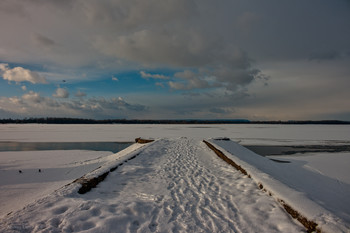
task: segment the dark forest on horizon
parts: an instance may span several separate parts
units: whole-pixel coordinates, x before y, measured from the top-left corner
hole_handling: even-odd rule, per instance
[[[99,120],[93,119],[71,118],[63,118],[48,117],[44,118],[35,118],[13,119],[9,118],[5,119],[0,119],[0,124],[31,124],[35,123],[40,124],[326,124],[345,125],[350,124],[350,121],[330,120],[320,120],[316,121],[310,120],[306,120],[274,121],[252,121],[244,119],[212,119],[208,120],[198,119],[188,119],[168,120],[164,119],[160,120],[153,120],[131,119],[111,119]]]

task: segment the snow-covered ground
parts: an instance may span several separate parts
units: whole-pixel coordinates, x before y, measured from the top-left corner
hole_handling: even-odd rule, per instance
[[[302,232],[304,228],[287,214],[272,197],[260,191],[252,180],[233,169],[227,164],[213,155],[203,142],[192,139],[180,138],[178,139],[163,139],[145,147],[137,157],[125,163],[109,174],[104,182],[100,183],[98,187],[83,195],[77,193],[77,187],[73,188],[74,184],[32,205],[21,211],[7,217],[0,226],[0,231],[9,232],[13,231],[54,232],[162,232]],[[125,161],[130,155],[116,161],[115,164]],[[102,173],[107,168],[100,168]],[[112,165],[108,164],[107,169]]]
[[[5,189],[5,195],[0,194],[1,205],[7,207],[6,211],[0,210],[3,214],[31,203],[24,209],[3,218],[0,222],[0,232],[15,230],[25,232],[30,229],[34,231],[72,231],[103,232],[116,230],[135,232],[163,231],[202,232],[234,232],[300,232],[303,228],[284,212],[274,198],[280,198],[296,206],[304,214],[317,221],[327,229],[342,232],[349,232],[349,203],[346,197],[350,196],[349,185],[349,173],[350,153],[320,154],[310,156],[278,157],[292,163],[277,163],[244,150],[238,145],[239,151],[231,153],[252,172],[253,180],[241,175],[226,165],[208,150],[201,141],[208,138],[227,137],[242,144],[271,145],[350,144],[350,126],[314,125],[303,126],[293,125],[40,125],[31,125],[0,125],[0,141],[45,142],[132,141],[137,137],[161,139],[150,145],[134,145],[115,155],[107,152],[68,151],[16,152],[0,152],[0,172],[6,172],[7,176],[0,176],[1,193]],[[43,198],[42,197],[99,166],[103,166],[88,175],[93,176],[137,153],[141,153],[137,157],[120,167],[95,189],[84,195],[77,194],[78,184],[74,183]],[[262,182],[275,196],[271,197],[259,190],[255,182]],[[214,142],[228,153],[231,147]],[[36,156],[51,158],[48,164]],[[20,202],[14,195],[21,191]],[[313,208],[308,212],[306,205]]]
[[[349,197],[350,193],[349,176],[336,174],[337,167],[339,160],[334,163],[333,157],[338,155],[329,154],[318,162],[305,163],[300,155],[299,160],[291,160],[290,157],[277,157],[283,161],[288,161],[291,163],[285,163],[275,162],[266,157],[262,157],[232,141],[220,140],[209,140],[221,150],[230,158],[245,169],[257,183],[262,184],[265,189],[273,194],[276,198],[284,201],[310,220],[312,220],[319,224],[321,228],[327,232],[341,232],[350,227],[350,202]],[[350,153],[348,156],[337,156],[344,164],[340,168],[339,173],[344,173],[350,176],[350,172],[342,168],[350,163]],[[325,173],[320,172],[316,167],[322,168]],[[324,174],[332,174],[336,179]]]
[[[345,183],[350,185],[350,152],[328,153],[324,153],[320,152],[318,153],[296,154],[295,155],[269,156],[268,157],[273,159],[277,159],[290,162],[290,164],[285,164],[287,168],[288,165],[295,166],[302,168],[321,175],[331,178],[335,180],[339,183]]]
[[[8,213],[12,211],[17,210],[39,198],[51,193],[75,179],[98,167],[106,161],[112,152],[94,151],[84,151],[76,150],[74,151],[46,151],[0,152],[0,216]]]

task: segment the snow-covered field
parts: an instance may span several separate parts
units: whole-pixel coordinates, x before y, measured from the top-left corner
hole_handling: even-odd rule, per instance
[[[44,151],[0,152],[0,216],[23,207],[34,200],[49,194],[70,182],[103,164],[111,153],[111,152],[82,151],[78,150],[74,151],[60,151]]]
[[[300,224],[287,215],[275,199],[280,198],[297,207],[300,212],[313,220],[317,220],[323,230],[343,232],[349,232],[349,202],[346,197],[350,196],[350,174],[347,168],[350,164],[350,153],[320,154],[310,156],[278,157],[292,163],[277,163],[246,150],[233,142],[237,140],[240,144],[273,145],[348,144],[350,140],[350,126],[290,125],[38,125],[0,125],[0,141],[44,142],[95,141],[132,141],[137,137],[152,138],[159,139],[154,143],[141,146],[136,144],[119,153],[113,155],[107,152],[74,151],[8,152],[0,152],[0,172],[7,175],[0,177],[0,204],[8,211],[2,211],[3,215],[13,209],[13,214],[3,217],[0,222],[0,232],[41,232],[59,231],[74,232],[78,231],[91,232],[250,232],[299,232],[304,230]],[[96,168],[103,166],[87,176],[99,174],[137,154],[137,157],[123,164],[95,189],[83,195],[77,193],[80,184],[73,183],[51,194],[51,192]],[[241,162],[251,174],[253,179],[247,178],[219,159],[200,141],[217,137],[228,137],[233,140],[226,145],[224,141],[211,141],[228,154],[230,150],[234,159]],[[270,196],[258,188],[256,182],[262,182],[274,195]],[[25,209],[14,211],[29,203]],[[14,196],[20,192],[22,196],[18,199]]]

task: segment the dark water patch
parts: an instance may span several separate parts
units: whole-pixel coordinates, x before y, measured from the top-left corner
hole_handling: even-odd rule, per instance
[[[270,160],[278,163],[292,163],[289,161],[277,159],[274,159],[270,158]]]
[[[190,127],[187,128],[214,128],[216,127],[204,126],[194,126]]]
[[[324,152],[328,153],[343,152],[349,152],[350,150],[350,145],[314,145],[292,146],[277,146],[255,145],[245,145],[245,147],[254,152],[258,154],[263,156],[278,155],[290,155],[300,153],[304,154],[307,153]]]
[[[116,153],[124,149],[133,144],[133,142],[0,142],[0,152],[7,151],[29,151],[52,150],[82,150],[103,151],[110,151]]]

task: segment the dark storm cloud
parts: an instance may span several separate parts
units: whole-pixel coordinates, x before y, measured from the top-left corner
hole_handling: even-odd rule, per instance
[[[263,1],[257,0],[248,1],[228,0],[217,1],[211,0],[68,0],[61,1],[48,0],[5,0],[0,2],[0,62],[9,63],[38,64],[58,70],[70,70],[74,69],[83,73],[88,69],[92,71],[105,71],[117,74],[121,70],[141,71],[139,78],[147,78],[151,81],[158,80],[157,86],[168,86],[172,90],[201,91],[215,95],[216,101],[223,104],[216,108],[216,113],[231,114],[230,108],[240,111],[231,103],[235,98],[235,93],[244,94],[245,98],[254,97],[267,101],[266,106],[270,103],[283,105],[279,97],[285,95],[279,89],[279,81],[287,83],[295,90],[303,89],[301,99],[318,102],[310,97],[309,92],[318,92],[317,96],[325,95],[331,77],[333,83],[341,83],[350,76],[348,65],[350,46],[350,10],[349,1],[313,0],[280,1],[270,0]],[[96,103],[96,107],[108,109],[113,105],[127,109],[144,110],[142,106],[122,104],[122,100],[100,99]],[[257,90],[268,85],[268,91],[277,94],[270,98],[269,93]],[[208,111],[197,108],[194,101],[191,106],[198,112],[205,115]],[[343,87],[332,84],[332,91],[335,93]],[[172,70],[174,75],[163,74],[158,70]],[[191,112],[191,107],[182,105],[184,112]],[[304,84],[317,83],[319,88],[315,90],[312,85]],[[90,99],[90,105],[93,109],[94,100]],[[309,65],[314,66],[310,74]],[[182,102],[181,94],[177,101]],[[295,68],[299,73],[294,74]],[[338,69],[344,73],[339,74]]]
[[[65,101],[59,101],[55,99],[41,96],[40,94],[32,91],[29,92],[19,97],[15,96],[10,98],[2,97],[0,99],[0,110],[8,114],[11,113],[21,117],[32,116],[73,116],[75,117],[84,115],[90,117],[94,116],[105,117],[113,117],[127,116],[132,112],[140,113],[141,112],[147,111],[147,107],[140,104],[132,104],[127,102],[121,97],[108,99],[103,97],[75,100],[66,99]],[[58,98],[65,98],[65,92],[62,93],[56,92]]]
[[[328,51],[326,52],[320,52],[312,53],[309,58],[310,61],[314,60],[318,61],[327,60],[333,60],[341,58],[341,56],[338,52],[334,51]]]
[[[8,0],[4,0],[0,2],[0,12],[3,14],[14,15],[18,16],[23,17],[27,16],[24,6],[19,2]]]
[[[31,26],[25,30],[35,34],[35,41],[46,46],[51,46],[58,42],[63,46],[50,59],[59,63],[69,61],[73,64],[99,64],[92,59],[109,63],[108,59],[135,62],[142,66],[157,67],[188,68],[206,70],[208,75],[214,75],[218,81],[232,87],[250,84],[260,70],[254,68],[255,62],[268,59],[280,59],[284,60],[313,58],[325,51],[332,51],[337,54],[348,48],[350,29],[347,3],[343,1],[292,1],[288,2],[268,1],[230,1],[224,0],[219,2],[208,0],[201,1],[189,0],[176,1],[172,0],[163,1],[157,0],[124,0],[46,1],[39,0],[25,1],[16,0],[2,2],[2,10],[15,9],[31,16]],[[18,36],[26,23],[15,22]],[[53,9],[65,7],[65,11],[54,12]],[[29,44],[17,38],[14,42]],[[56,28],[47,27],[55,21]],[[31,53],[40,52],[30,48]],[[42,30],[50,34],[49,38]],[[94,53],[94,57],[85,55]],[[69,52],[74,46],[74,53]],[[9,12],[7,19],[11,21]]]
[[[51,47],[56,45],[55,41],[54,41],[51,39],[45,36],[38,34],[34,34],[33,36],[33,40],[39,45],[45,47]]]

